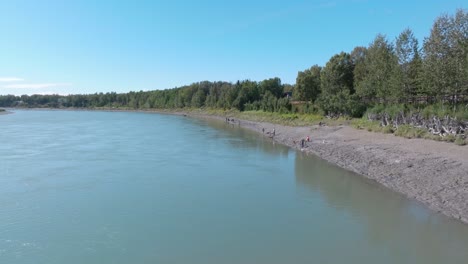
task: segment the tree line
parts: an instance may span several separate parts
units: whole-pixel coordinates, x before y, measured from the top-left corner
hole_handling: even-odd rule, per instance
[[[445,14],[436,18],[430,32],[420,45],[411,29],[406,29],[398,35],[394,41],[390,41],[385,35],[378,34],[367,47],[357,46],[350,52],[342,52],[331,57],[325,66],[315,65],[303,71],[299,71],[294,85],[284,84],[276,77],[257,82],[246,80],[234,83],[204,81],[177,88],[162,90],[121,93],[100,93],[84,95],[30,95],[16,96],[10,95],[0,96],[0,106],[7,107],[19,106],[30,107],[76,107],[80,108],[107,107],[140,109],[195,108],[207,107],[212,108],[247,110],[260,110],[272,112],[321,112],[325,114],[343,114],[357,117],[361,116],[368,107],[380,103],[384,104],[403,103],[421,103],[420,97],[426,103],[438,102],[456,104],[468,98],[468,13],[461,8],[452,15]]]

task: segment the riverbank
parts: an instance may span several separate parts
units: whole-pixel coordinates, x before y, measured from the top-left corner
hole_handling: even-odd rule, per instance
[[[318,125],[297,127],[287,126],[269,123],[235,119],[233,123],[270,137],[271,132],[275,129],[274,141],[317,156],[343,168],[357,173],[377,182],[390,189],[422,203],[433,210],[454,218],[468,224],[468,146],[458,146],[450,143],[421,139],[408,139],[388,134],[375,133],[356,129],[346,125],[330,126],[322,126]],[[188,113],[177,113],[192,117],[217,119],[225,122],[225,117],[214,115],[207,115],[187,112]],[[305,147],[301,149],[301,139],[305,139],[308,135],[311,142],[305,142]]]

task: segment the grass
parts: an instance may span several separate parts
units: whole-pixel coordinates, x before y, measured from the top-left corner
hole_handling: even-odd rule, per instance
[[[407,138],[423,138],[427,137],[428,132],[426,130],[418,128],[413,127],[409,125],[401,125],[396,129],[394,134],[397,136],[399,136]]]
[[[5,112],[7,110],[0,108],[0,112]]]
[[[365,116],[370,113],[375,114],[381,114],[386,113],[392,118],[401,113],[402,112],[406,115],[419,112],[425,118],[431,118],[434,116],[441,118],[448,116],[455,118],[459,120],[468,120],[468,105],[461,104],[457,105],[453,105],[439,103],[437,104],[413,106],[415,105],[402,104],[386,105],[379,104],[372,107],[368,109],[364,115]]]
[[[372,121],[362,118],[364,119],[356,119],[351,122],[351,126],[357,129],[366,130],[370,132],[382,132],[383,128],[383,127],[380,126],[380,122],[376,121]]]
[[[461,136],[449,135],[442,137],[438,135],[433,135],[424,129],[413,127],[409,125],[400,125],[396,130],[391,126],[382,127],[378,121],[370,121],[366,119],[362,118],[363,119],[356,119],[351,122],[351,126],[357,129],[366,130],[370,132],[384,133],[389,134],[393,134],[396,136],[402,137],[410,139],[415,138],[420,138],[438,141],[442,141],[455,143],[456,145],[463,146],[468,144],[468,138],[464,138]]]
[[[434,105],[427,106],[421,109],[421,113],[425,118],[429,118],[433,116],[438,116],[436,117],[442,118],[448,115],[449,116],[454,117],[460,120],[468,120],[468,105],[457,105],[453,106],[441,104],[432,104]]]
[[[463,138],[459,136],[459,137],[456,138],[454,142],[456,145],[463,146],[467,144],[468,144],[468,139],[463,139]]]
[[[364,117],[359,119],[354,119],[341,117],[337,119],[328,119],[321,115],[317,114],[282,113],[258,111],[240,111],[233,109],[228,110],[204,108],[185,108],[181,109],[167,110],[168,112],[181,111],[202,115],[211,115],[222,116],[258,122],[266,122],[283,125],[292,126],[307,126],[319,124],[320,122],[331,126],[346,124],[358,129],[365,130],[372,132],[391,134],[409,139],[414,138],[420,138],[441,141],[452,142],[461,146],[468,144],[468,140],[459,136],[448,135],[444,137],[430,134],[427,130],[413,127],[409,125],[401,125],[396,129],[391,126],[381,126],[379,121],[371,121]],[[398,105],[393,107],[391,112],[395,114],[402,110],[406,106]],[[389,108],[380,108],[377,106],[372,109],[373,113],[385,111]]]
[[[420,113],[424,118],[428,119],[434,116],[441,118],[448,116],[461,120],[468,120],[468,105],[458,104],[460,105],[451,105],[439,103],[440,104],[424,105],[420,105],[418,106],[401,104],[389,105],[376,105],[368,109],[362,119],[353,121],[353,126],[359,129],[365,129],[369,131],[375,132],[392,133],[397,136],[408,138],[421,138],[439,141],[453,142],[458,145],[464,145],[468,144],[468,139],[459,136],[449,135],[443,137],[430,134],[427,130],[414,127],[407,125],[402,125],[395,129],[390,126],[382,127],[378,121],[369,121],[364,118],[369,114],[380,114],[387,113],[392,118],[393,118],[402,113],[407,116],[413,113]]]
[[[304,114],[286,113],[280,114],[282,113],[275,113],[259,111],[245,111],[240,113],[238,117],[244,119],[254,121],[267,122],[291,126],[299,126],[312,125],[317,124],[321,122],[325,122],[324,116],[313,114]]]
[[[266,122],[290,126],[308,126],[318,124],[321,122],[330,125],[339,124],[347,122],[347,120],[343,118],[334,120],[327,119],[321,115],[317,114],[309,114],[287,113],[282,113],[258,111],[243,111],[241,112],[237,110],[208,109],[207,109],[189,109],[188,112],[199,114],[203,114],[223,116],[231,117],[240,119],[253,121],[258,122]]]

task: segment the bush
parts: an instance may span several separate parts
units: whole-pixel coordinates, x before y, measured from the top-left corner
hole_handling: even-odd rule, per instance
[[[364,118],[360,119],[354,120],[351,122],[351,126],[357,129],[366,130],[370,132],[378,132],[382,131],[383,128],[381,127],[379,122],[373,121],[368,120]]]
[[[329,114],[340,114],[351,117],[358,118],[362,117],[366,110],[367,106],[357,95],[350,95],[348,91],[342,91],[335,94],[323,94],[318,98],[317,102],[320,108],[324,113]]]
[[[427,138],[427,131],[423,130],[425,129],[415,128],[409,125],[400,125],[395,132],[395,135],[407,138]]]
[[[384,128],[383,126],[382,132],[388,134],[392,134],[394,131],[392,126],[385,126]]]
[[[448,135],[444,137],[443,138],[444,141],[451,142],[455,142],[456,138],[454,135],[448,134],[450,135]]]
[[[456,137],[456,138],[454,142],[456,145],[463,146],[467,144],[466,140],[460,136]]]

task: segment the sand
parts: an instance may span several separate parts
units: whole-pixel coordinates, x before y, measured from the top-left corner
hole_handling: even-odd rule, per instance
[[[236,124],[240,121],[240,126],[261,133],[264,127],[266,136],[271,137],[269,133],[275,129],[275,135],[272,140],[317,156],[327,161],[375,181],[392,190],[424,204],[433,210],[457,219],[468,224],[468,146],[458,146],[452,143],[440,142],[422,139],[408,139],[388,134],[375,133],[362,130],[358,130],[348,126],[320,126],[296,127],[285,126],[262,122],[255,122],[235,119]],[[225,121],[225,117],[195,115],[196,117],[213,118]],[[301,139],[310,136],[310,142],[306,142],[305,147],[301,149]],[[189,116],[194,116],[189,113],[184,113]]]

